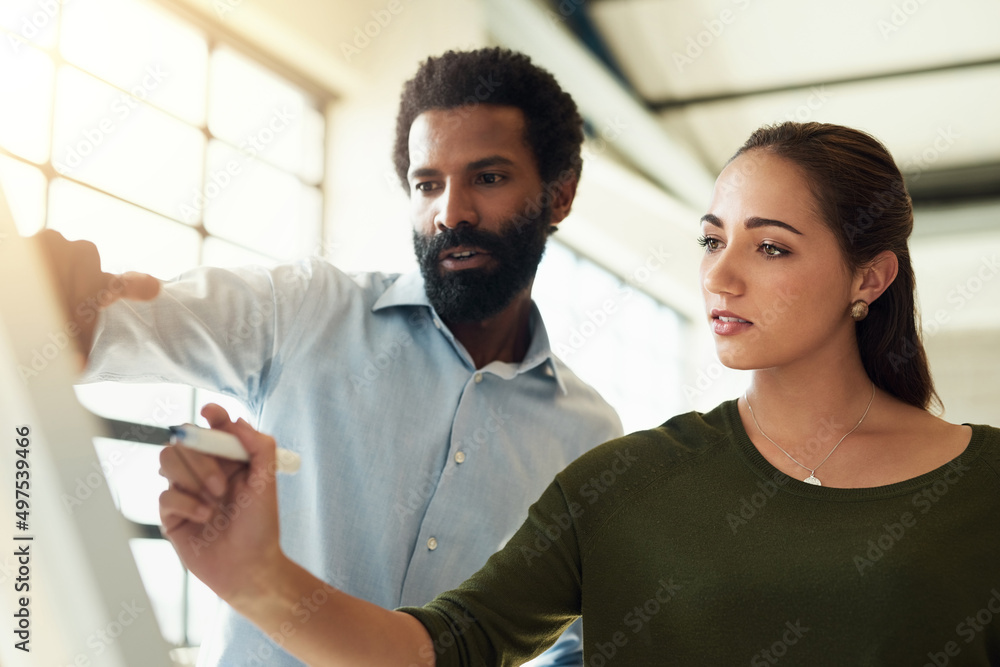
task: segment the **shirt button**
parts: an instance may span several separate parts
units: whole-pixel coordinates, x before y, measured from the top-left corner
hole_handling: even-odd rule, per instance
[[[436,538],[432,537],[430,537],[427,541],[427,545],[428,549],[432,551],[436,549],[438,545]]]
[[[457,464],[461,464],[466,460],[466,456],[463,451],[459,451],[455,453],[454,459]]]
[[[441,329],[442,328],[442,324],[441,323],[438,319],[434,319],[433,321],[435,326],[437,329]]]
[[[474,380],[477,384],[481,382],[483,379],[482,373],[477,372],[474,376]]]

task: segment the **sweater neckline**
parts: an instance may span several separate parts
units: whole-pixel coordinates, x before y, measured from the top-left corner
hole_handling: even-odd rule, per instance
[[[724,403],[724,417],[728,422],[735,446],[745,463],[759,476],[771,482],[778,476],[788,477],[788,482],[778,486],[784,492],[816,499],[846,502],[894,497],[907,494],[933,483],[960,465],[969,465],[980,456],[986,436],[985,429],[973,424],[962,424],[972,427],[972,436],[965,450],[956,457],[939,467],[913,478],[886,485],[872,487],[844,488],[816,486],[786,475],[775,467],[757,450],[743,426],[738,409],[738,398]]]

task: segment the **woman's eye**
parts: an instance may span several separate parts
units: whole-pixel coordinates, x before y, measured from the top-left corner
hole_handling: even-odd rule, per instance
[[[718,239],[712,237],[702,236],[696,241],[699,245],[705,248],[709,251],[714,251],[718,249],[720,243]]]
[[[781,256],[786,254],[785,250],[781,249],[774,245],[769,243],[763,243],[760,247],[762,251],[766,256],[771,257],[776,257]]]

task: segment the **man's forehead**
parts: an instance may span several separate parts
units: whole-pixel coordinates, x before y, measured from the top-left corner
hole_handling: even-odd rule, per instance
[[[494,156],[501,156],[513,162],[533,158],[525,139],[525,122],[523,112],[516,107],[479,104],[445,109],[433,109],[421,113],[411,125],[408,144],[411,170],[434,162],[447,161],[451,162],[470,163]]]

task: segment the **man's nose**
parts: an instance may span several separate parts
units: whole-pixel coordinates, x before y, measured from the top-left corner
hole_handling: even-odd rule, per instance
[[[434,221],[436,230],[453,229],[461,225],[478,226],[479,219],[472,195],[467,189],[459,185],[449,184],[445,189],[438,201],[438,206]]]

